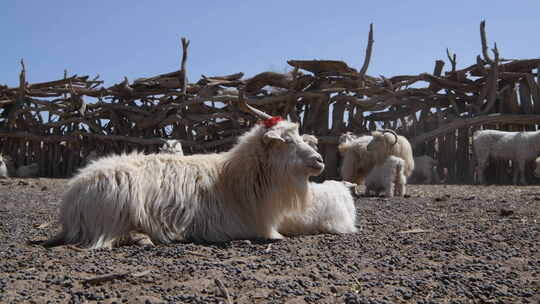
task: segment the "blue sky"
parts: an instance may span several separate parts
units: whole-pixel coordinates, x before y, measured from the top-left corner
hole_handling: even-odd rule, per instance
[[[540,40],[537,35],[540,28],[540,1],[354,1],[161,1],[30,1],[8,0],[3,2],[0,17],[1,54],[0,59],[0,84],[17,85],[20,59],[24,58],[27,68],[29,82],[49,81],[62,77],[65,68],[72,74],[94,76],[98,73],[107,85],[119,82],[126,76],[132,81],[136,78],[174,71],[179,68],[181,55],[180,37],[184,36],[191,40],[188,64],[188,76],[192,82],[197,81],[202,73],[208,76],[244,72],[247,77],[266,70],[282,72],[289,68],[285,61],[291,59],[324,59],[343,60],[353,67],[360,68],[364,56],[369,25],[373,21],[375,29],[374,52],[368,74],[391,76],[399,74],[415,74],[432,71],[435,59],[446,59],[445,48],[457,53],[459,68],[472,64],[480,51],[479,22],[485,18],[490,46],[496,40],[503,58],[540,58]]]

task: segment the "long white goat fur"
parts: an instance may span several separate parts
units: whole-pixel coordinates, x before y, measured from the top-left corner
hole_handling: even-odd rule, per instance
[[[298,124],[282,121],[269,129],[258,125],[240,137],[238,142],[230,151],[217,154],[182,156],[171,154],[136,154],[108,156],[91,163],[69,182],[69,188],[64,196],[60,211],[60,221],[62,228],[58,235],[45,242],[44,246],[71,244],[92,248],[110,247],[129,239],[130,232],[136,231],[146,234],[155,243],[167,243],[186,240],[215,242],[236,239],[269,238],[276,239],[284,237],[275,230],[283,215],[291,210],[303,209],[309,199],[308,182],[309,176],[320,174],[324,167],[321,156],[304,142],[298,133]],[[269,138],[276,141],[264,142]]]
[[[366,188],[366,195],[374,192],[378,195],[379,193],[384,192],[384,195],[388,197],[393,197],[394,195],[403,196],[406,194],[406,190],[405,186],[407,181],[405,174],[405,170],[406,164],[404,160],[398,157],[390,156],[382,163],[375,166],[368,175],[365,182]]]
[[[400,158],[405,161],[404,174],[406,178],[411,176],[415,166],[412,148],[410,143],[406,137],[397,134],[397,141],[394,135],[385,130],[383,131],[372,131],[373,140],[368,145],[367,149],[375,160],[375,164],[380,164],[386,160],[386,158],[392,155]]]
[[[307,134],[302,134],[302,137],[304,141],[305,142],[317,151],[318,151],[318,139],[315,135]]]
[[[362,136],[355,136],[349,133],[346,133],[340,137],[341,144],[337,146],[342,158],[342,163],[340,169],[341,176],[343,180],[359,184],[363,184],[366,177],[375,165],[375,160],[367,153],[367,146],[373,137],[368,135]]]
[[[473,146],[479,170],[478,173],[481,184],[485,183],[484,175],[483,173],[490,157],[498,159],[511,160],[518,164],[518,170],[514,170],[513,182],[517,185],[519,177],[519,183],[526,184],[524,172],[526,161],[533,160],[537,157],[540,150],[540,131],[510,132],[494,130],[477,130],[473,136]]]
[[[309,188],[311,200],[307,205],[306,209],[302,211],[295,211],[291,212],[285,216],[283,221],[279,226],[278,231],[285,235],[295,235],[325,233],[340,234],[357,232],[356,223],[356,209],[354,203],[354,199],[351,193],[351,189],[355,184],[346,185],[345,182],[328,180],[321,183],[310,183]]]

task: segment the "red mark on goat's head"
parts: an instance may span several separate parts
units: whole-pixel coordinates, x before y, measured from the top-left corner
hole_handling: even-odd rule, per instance
[[[259,121],[258,123],[265,126],[266,128],[270,128],[274,126],[281,121],[283,121],[283,118],[279,116],[275,116],[264,120]]]

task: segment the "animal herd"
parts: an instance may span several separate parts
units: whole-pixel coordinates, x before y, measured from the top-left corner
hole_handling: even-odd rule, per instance
[[[143,236],[146,244],[164,244],[182,241],[219,242],[240,239],[281,239],[285,236],[322,233],[356,233],[359,227],[355,205],[357,185],[365,184],[366,195],[405,196],[407,181],[438,183],[437,161],[428,156],[413,157],[413,150],[408,140],[391,130],[374,131],[369,135],[342,134],[338,148],[342,160],[340,171],[343,181],[312,182],[309,178],[323,173],[325,165],[318,151],[318,139],[312,135],[300,135],[298,124],[271,116],[247,104],[241,98],[238,108],[257,117],[260,122],[243,134],[228,152],[184,156],[180,142],[172,140],[165,141],[158,154],[135,153],[100,157],[88,155],[88,163],[70,180],[60,206],[59,219],[62,230],[42,244],[47,247],[69,244],[91,249],[113,247],[137,241],[137,236]],[[476,132],[473,138],[474,152],[478,161],[480,180],[484,181],[482,174],[490,157],[509,159],[518,164],[513,180],[524,182],[524,162],[534,158],[540,151],[540,132],[508,132],[485,130]],[[0,156],[0,177],[25,176],[23,170],[15,170],[9,158]],[[540,177],[540,157],[534,174]]]

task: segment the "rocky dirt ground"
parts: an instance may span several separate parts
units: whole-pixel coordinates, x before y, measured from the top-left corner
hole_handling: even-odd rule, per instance
[[[349,235],[320,235],[296,237],[277,242],[237,241],[218,244],[179,244],[149,248],[145,247],[127,246],[111,250],[80,251],[65,246],[47,250],[28,241],[43,240],[59,228],[55,223],[59,199],[67,180],[57,179],[0,179],[0,303],[302,303],[540,303],[540,186],[411,185],[409,198],[361,198],[356,202],[362,228],[361,233]]]

